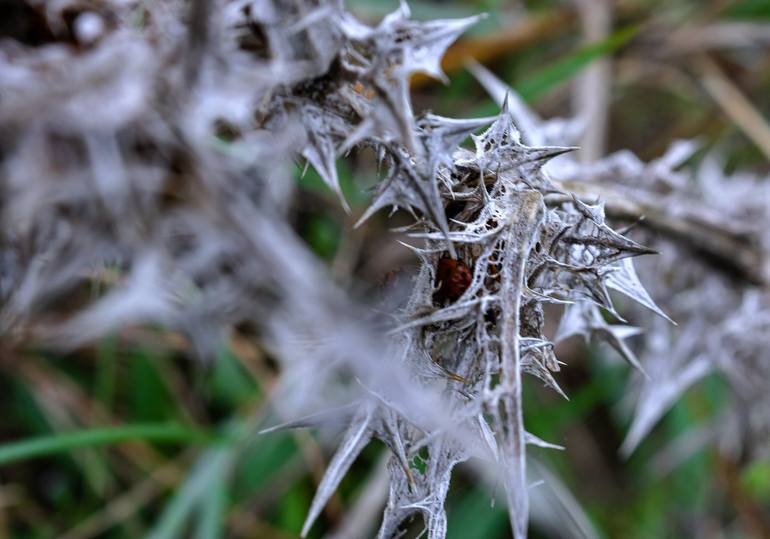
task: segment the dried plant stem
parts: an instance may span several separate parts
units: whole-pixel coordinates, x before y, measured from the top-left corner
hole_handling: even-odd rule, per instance
[[[506,240],[504,260],[511,264],[502,271],[501,294],[507,307],[504,311],[501,332],[501,349],[502,381],[505,396],[504,407],[508,424],[502,431],[504,436],[503,449],[508,468],[508,479],[507,486],[510,519],[515,539],[526,538],[529,509],[526,475],[526,461],[522,401],[520,349],[519,351],[520,302],[524,281],[526,263],[538,229],[544,215],[544,207],[542,197],[538,192],[528,191],[516,195],[521,201],[518,212],[511,213],[510,231]]]
[[[741,484],[740,471],[736,463],[718,453],[715,457],[720,481],[746,527],[746,531],[751,531],[751,536],[760,539],[770,539],[770,523],[765,512],[752,498],[745,490]]]
[[[137,483],[126,492],[110,501],[102,510],[92,515],[60,536],[60,539],[89,539],[102,533],[114,525],[129,518],[162,493],[165,485],[179,480],[179,465],[187,458],[181,457],[163,465],[154,471],[147,477]]]
[[[592,162],[600,158],[604,153],[610,98],[612,70],[611,59],[604,57],[593,62],[575,82],[574,93],[575,110],[590,120],[581,144],[580,157],[583,162]],[[585,39],[589,43],[599,42],[608,36],[611,28],[611,2],[607,0],[576,0]]]
[[[757,146],[768,159],[770,159],[770,126],[757,109],[736,85],[728,79],[716,63],[709,56],[703,55],[697,59],[696,65],[701,75],[704,87],[709,94],[725,112]]]
[[[670,205],[663,201],[642,201],[634,198],[633,194],[619,191],[605,184],[566,181],[560,183],[562,187],[582,198],[595,200],[599,198],[604,201],[607,214],[615,218],[633,221],[641,220],[640,225],[688,247],[725,272],[739,276],[748,282],[766,288],[770,286],[770,261],[764,259],[765,255],[760,248],[747,235],[736,231],[732,231],[721,222],[711,222],[702,212],[679,205],[675,214],[667,209]]]

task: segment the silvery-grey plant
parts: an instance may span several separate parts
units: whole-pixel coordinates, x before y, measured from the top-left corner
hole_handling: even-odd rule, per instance
[[[701,441],[717,441],[728,453],[742,450],[756,458],[768,453],[765,387],[769,340],[767,330],[770,277],[770,205],[770,183],[767,178],[744,172],[725,174],[725,165],[714,150],[705,156],[697,167],[684,166],[702,146],[695,141],[675,141],[661,157],[647,164],[628,151],[619,151],[593,163],[584,164],[564,156],[549,169],[556,184],[584,199],[603,199],[608,214],[618,221],[636,225],[645,243],[657,248],[659,255],[641,263],[641,272],[652,293],[644,291],[633,267],[609,277],[608,287],[632,293],[642,311],[626,305],[625,311],[641,322],[648,336],[638,345],[646,376],[640,372],[631,382],[628,395],[636,395],[632,424],[620,450],[628,456],[676,400],[692,385],[712,372],[723,372],[733,388],[733,404],[725,411],[730,420],[717,421]],[[587,119],[576,118],[542,121],[518,99],[513,113],[519,125],[528,125],[552,144],[573,144]],[[589,337],[590,319],[603,323],[592,306],[579,304],[568,307],[555,341],[576,333]],[[470,65],[472,72],[498,102],[513,90],[480,65]],[[652,297],[678,322],[671,325]]]
[[[327,409],[274,428],[345,425],[345,432],[319,486],[302,533],[306,534],[360,452],[376,437],[390,449],[390,491],[378,537],[397,537],[404,521],[421,514],[430,539],[445,537],[447,521],[444,505],[454,466],[474,456],[491,462],[503,477],[514,538],[526,537],[529,513],[526,445],[552,446],[525,431],[521,376],[529,373],[557,392],[560,364],[543,329],[548,304],[567,305],[556,339],[576,334],[608,343],[631,365],[659,383],[645,385],[626,449],[631,450],[680,391],[718,364],[740,379],[741,368],[705,357],[689,336],[676,360],[662,365],[655,339],[643,363],[625,340],[641,330],[605,321],[602,310],[622,321],[609,292],[614,289],[669,322],[638,279],[631,258],[654,252],[608,226],[606,214],[625,220],[643,217],[669,235],[714,233],[727,221],[704,222],[693,214],[670,216],[662,210],[668,202],[700,211],[685,200],[660,200],[655,181],[678,193],[685,187],[674,169],[683,156],[673,154],[647,166],[625,153],[582,165],[568,155],[588,119],[543,121],[479,65],[471,68],[502,107],[496,118],[456,119],[412,112],[408,81],[417,72],[444,79],[439,60],[448,46],[479,18],[422,22],[412,20],[406,2],[372,28],[353,17],[339,1],[277,0],[106,2],[87,8],[77,1],[28,2],[44,32],[3,41],[0,47],[0,181],[2,185],[2,331],[9,342],[37,341],[71,348],[131,323],[157,323],[186,332],[201,357],[212,357],[233,325],[253,327],[283,368],[276,408],[292,416],[311,409]],[[346,206],[334,163],[341,155],[372,149],[384,171],[363,221],[382,208],[398,208],[414,216],[412,224],[403,229],[420,264],[404,300],[385,301],[375,314],[338,287],[287,224],[287,212],[293,193],[292,160],[311,165]],[[767,325],[766,297],[750,295],[730,318],[713,313],[725,341],[753,362],[764,344],[754,331],[745,340],[744,321]],[[672,307],[677,320],[690,320],[694,305]],[[736,208],[717,197],[715,210],[723,216]],[[109,285],[105,293],[87,293],[93,282]],[[727,243],[742,233],[729,228],[720,231]],[[655,327],[655,336],[673,334],[667,326]],[[741,291],[724,292],[738,305]],[[638,177],[651,178],[649,187],[634,183]],[[723,179],[715,173],[711,192]],[[737,265],[752,272],[751,260]]]

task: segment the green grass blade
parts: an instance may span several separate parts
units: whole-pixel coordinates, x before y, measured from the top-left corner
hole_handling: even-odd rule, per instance
[[[617,31],[606,39],[583,47],[548,66],[515,86],[516,90],[524,100],[531,102],[559,84],[569,80],[592,62],[615,51],[630,41],[638,32],[639,28],[635,25]]]
[[[210,484],[207,493],[202,498],[199,503],[200,513],[194,539],[221,539],[224,535],[224,525],[228,499],[228,483],[226,473],[221,473],[214,478],[212,484]]]
[[[207,501],[211,485],[218,481],[224,481],[232,466],[235,453],[232,447],[220,447],[206,452],[198,459],[197,463],[181,487],[166,506],[160,518],[148,535],[148,539],[174,539],[181,536],[190,520],[193,512],[203,501]],[[204,537],[217,537],[217,535],[208,535]]]
[[[15,462],[62,453],[81,448],[109,445],[135,440],[170,443],[192,442],[205,443],[214,440],[214,436],[209,433],[178,424],[133,424],[114,427],[100,428],[42,436],[0,445],[0,466]]]
[[[745,0],[736,2],[728,6],[724,14],[725,18],[730,19],[734,19],[750,21],[765,21],[770,18],[770,3],[766,0]]]

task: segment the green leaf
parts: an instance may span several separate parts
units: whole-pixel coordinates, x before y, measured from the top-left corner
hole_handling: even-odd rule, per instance
[[[741,473],[741,481],[742,485],[754,499],[763,503],[770,503],[770,460],[765,459],[753,463],[747,466]]]
[[[307,240],[314,252],[322,258],[327,260],[331,260],[338,247],[340,236],[340,227],[330,216],[323,214],[319,214],[309,218],[306,232]]]
[[[571,79],[592,62],[617,50],[630,41],[640,31],[636,25],[619,30],[606,39],[583,47],[541,70],[515,86],[516,90],[525,101],[532,102],[558,85]]]
[[[97,352],[96,372],[95,376],[93,393],[96,399],[101,403],[103,408],[107,412],[111,414],[115,397],[117,377],[117,338],[113,334],[101,340],[98,347]]]
[[[177,424],[134,424],[115,427],[99,428],[38,437],[0,445],[0,466],[19,461],[63,453],[82,448],[116,444],[134,440],[140,440],[167,443],[206,443],[215,439],[211,434],[185,426]]]
[[[336,164],[340,186],[344,197],[352,208],[360,208],[366,205],[371,198],[370,189],[378,182],[374,175],[361,174],[358,170],[355,178],[349,162],[344,159],[337,159]],[[296,166],[294,178],[302,190],[326,196],[331,202],[338,203],[337,196],[321,178],[312,166],[303,162],[301,166]]]
[[[15,423],[19,425],[23,425],[26,432],[36,434],[51,433],[52,429],[44,412],[35,398],[31,389],[19,378],[4,378],[0,382],[0,389],[3,393],[5,403],[4,410],[7,415],[4,420],[9,423]]]
[[[295,535],[299,535],[304,521],[309,510],[312,497],[307,491],[306,486],[303,482],[297,482],[286,493],[283,497],[280,506],[279,524],[281,528]]]
[[[213,401],[220,403],[230,408],[235,408],[245,404],[259,396],[260,390],[254,380],[230,350],[223,349],[212,366],[212,370],[207,380],[208,389]]]
[[[475,488],[460,499],[458,503],[451,506],[448,515],[447,539],[482,539],[492,537],[503,537],[508,526],[508,515],[505,509],[505,502],[494,508],[491,503],[492,498],[489,492],[485,490]]]
[[[298,448],[291,434],[286,432],[263,435],[255,438],[253,443],[246,447],[237,465],[237,469],[234,478],[234,499],[248,498],[256,494],[288,463],[298,454]]]
[[[129,357],[126,387],[131,389],[126,392],[127,404],[130,410],[130,419],[140,422],[170,421],[175,414],[176,406],[165,380],[160,371],[163,362],[167,360],[148,351],[141,350]]]
[[[728,8],[724,14],[727,18],[745,20],[763,20],[770,19],[770,3],[766,0],[744,0],[733,4]]]

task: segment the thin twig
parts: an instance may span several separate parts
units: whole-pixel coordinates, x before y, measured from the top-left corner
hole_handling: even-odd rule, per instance
[[[717,64],[710,57],[703,55],[696,60],[696,67],[700,73],[703,86],[709,94],[724,111],[743,131],[756,145],[769,160],[770,158],[770,127],[765,119],[752,103],[734,83],[727,78]]]
[[[181,459],[177,459],[156,469],[146,478],[137,483],[123,494],[111,500],[103,509],[84,520],[60,536],[60,539],[89,539],[102,533],[108,529],[135,514],[164,491],[164,486],[177,480],[179,474],[178,469]]]
[[[580,157],[583,162],[592,162],[600,158],[604,153],[609,110],[612,70],[611,59],[604,57],[593,62],[576,80],[574,88],[574,104],[577,114],[588,119],[586,132],[581,142]],[[609,35],[612,23],[611,4],[610,0],[575,0],[579,13],[585,41],[589,43],[601,41]]]

